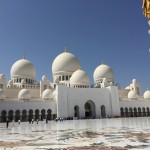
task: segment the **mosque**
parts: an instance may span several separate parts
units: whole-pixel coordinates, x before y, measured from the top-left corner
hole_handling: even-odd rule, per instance
[[[114,78],[115,78],[113,70],[109,65],[103,64],[97,66],[93,74],[94,82],[92,87],[87,74],[84,70],[82,70],[78,59],[71,53],[65,50],[54,59],[52,66],[52,71],[53,81],[48,80],[48,79],[44,74],[39,82],[36,81],[36,71],[34,65],[30,61],[25,58],[23,58],[17,61],[12,65],[10,73],[10,80],[6,81],[4,73],[0,75],[0,122],[5,122],[6,119],[18,121],[19,120],[23,121],[27,121],[30,119],[38,120],[36,119],[42,120],[46,118],[50,120],[61,117],[66,118],[77,118],[81,119],[96,118],[104,118],[109,116],[114,117],[139,117],[150,116],[149,105],[150,107],[150,91],[146,91],[142,97],[140,94],[140,86],[136,79],[133,79],[131,84],[124,89],[123,89],[116,84]]]

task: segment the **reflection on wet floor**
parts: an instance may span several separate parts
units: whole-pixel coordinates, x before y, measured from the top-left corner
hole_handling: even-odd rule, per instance
[[[0,123],[0,149],[7,150],[7,149],[20,150],[34,150],[38,149],[42,150],[47,149],[51,150],[55,149],[60,150],[64,149],[65,150],[73,150],[78,149],[82,150],[86,149],[97,150],[97,149],[104,150],[129,150],[127,149],[136,150],[150,150],[150,117],[143,118],[126,118],[104,119],[82,120],[70,120],[61,122],[49,121],[47,125],[40,121],[39,124],[29,124],[28,122],[22,123],[19,125],[16,123],[14,128],[10,123],[8,130],[5,123]]]

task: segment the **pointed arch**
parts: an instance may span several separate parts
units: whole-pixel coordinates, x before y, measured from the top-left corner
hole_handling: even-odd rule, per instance
[[[95,108],[95,104],[92,100],[88,100],[85,104],[84,106],[85,110],[85,118],[90,119],[91,118],[95,118],[96,117]]]

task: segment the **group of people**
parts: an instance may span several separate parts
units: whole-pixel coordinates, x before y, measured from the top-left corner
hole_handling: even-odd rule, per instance
[[[55,120],[56,122],[59,121],[61,122],[65,120],[71,120],[75,119],[71,117],[66,118],[60,117],[61,118],[56,118]],[[9,126],[9,123],[12,122],[12,127],[15,127],[15,121],[14,120],[10,121],[8,118],[6,121],[6,128],[10,127]],[[33,124],[35,120],[37,125],[39,122],[38,118],[37,120],[32,119],[34,118],[29,118],[29,120],[28,118],[29,124]],[[48,118],[44,119],[41,120],[45,123],[43,124],[48,124]],[[20,125],[21,121],[19,119],[18,121],[18,125]],[[76,117],[75,121],[77,119]]]
[[[29,118],[29,124],[33,124],[34,123],[34,119],[32,118],[33,119]],[[47,119],[42,119],[42,120],[46,125],[48,123],[48,119],[46,118]],[[39,120],[37,118],[36,122],[38,125]]]
[[[15,127],[15,121],[14,120],[10,121],[8,118],[6,121],[6,128],[10,127],[9,126],[9,123],[12,122],[12,127]],[[19,126],[21,121],[19,120],[18,120],[18,121]]]

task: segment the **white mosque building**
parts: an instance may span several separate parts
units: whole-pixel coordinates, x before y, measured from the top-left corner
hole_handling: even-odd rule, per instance
[[[37,119],[41,120],[46,118],[50,120],[61,117],[66,118],[72,118],[76,117],[80,119],[87,118],[104,118],[110,116],[130,117],[145,116],[150,116],[150,110],[149,112],[150,102],[150,91],[146,91],[143,96],[140,96],[140,86],[136,79],[133,79],[131,84],[124,89],[122,89],[115,84],[114,77],[114,73],[111,67],[105,64],[102,64],[97,67],[96,68],[93,74],[94,82],[94,86],[91,86],[88,76],[86,72],[82,70],[78,59],[72,54],[66,51],[64,51],[55,58],[52,65],[52,71],[53,81],[48,80],[48,78],[43,74],[41,81],[37,82],[36,79],[36,71],[34,65],[28,60],[24,58],[17,61],[13,64],[10,73],[11,76],[9,81],[6,80],[4,74],[0,74],[0,122],[5,122],[8,117],[9,120],[22,121],[26,121],[30,119]]]

